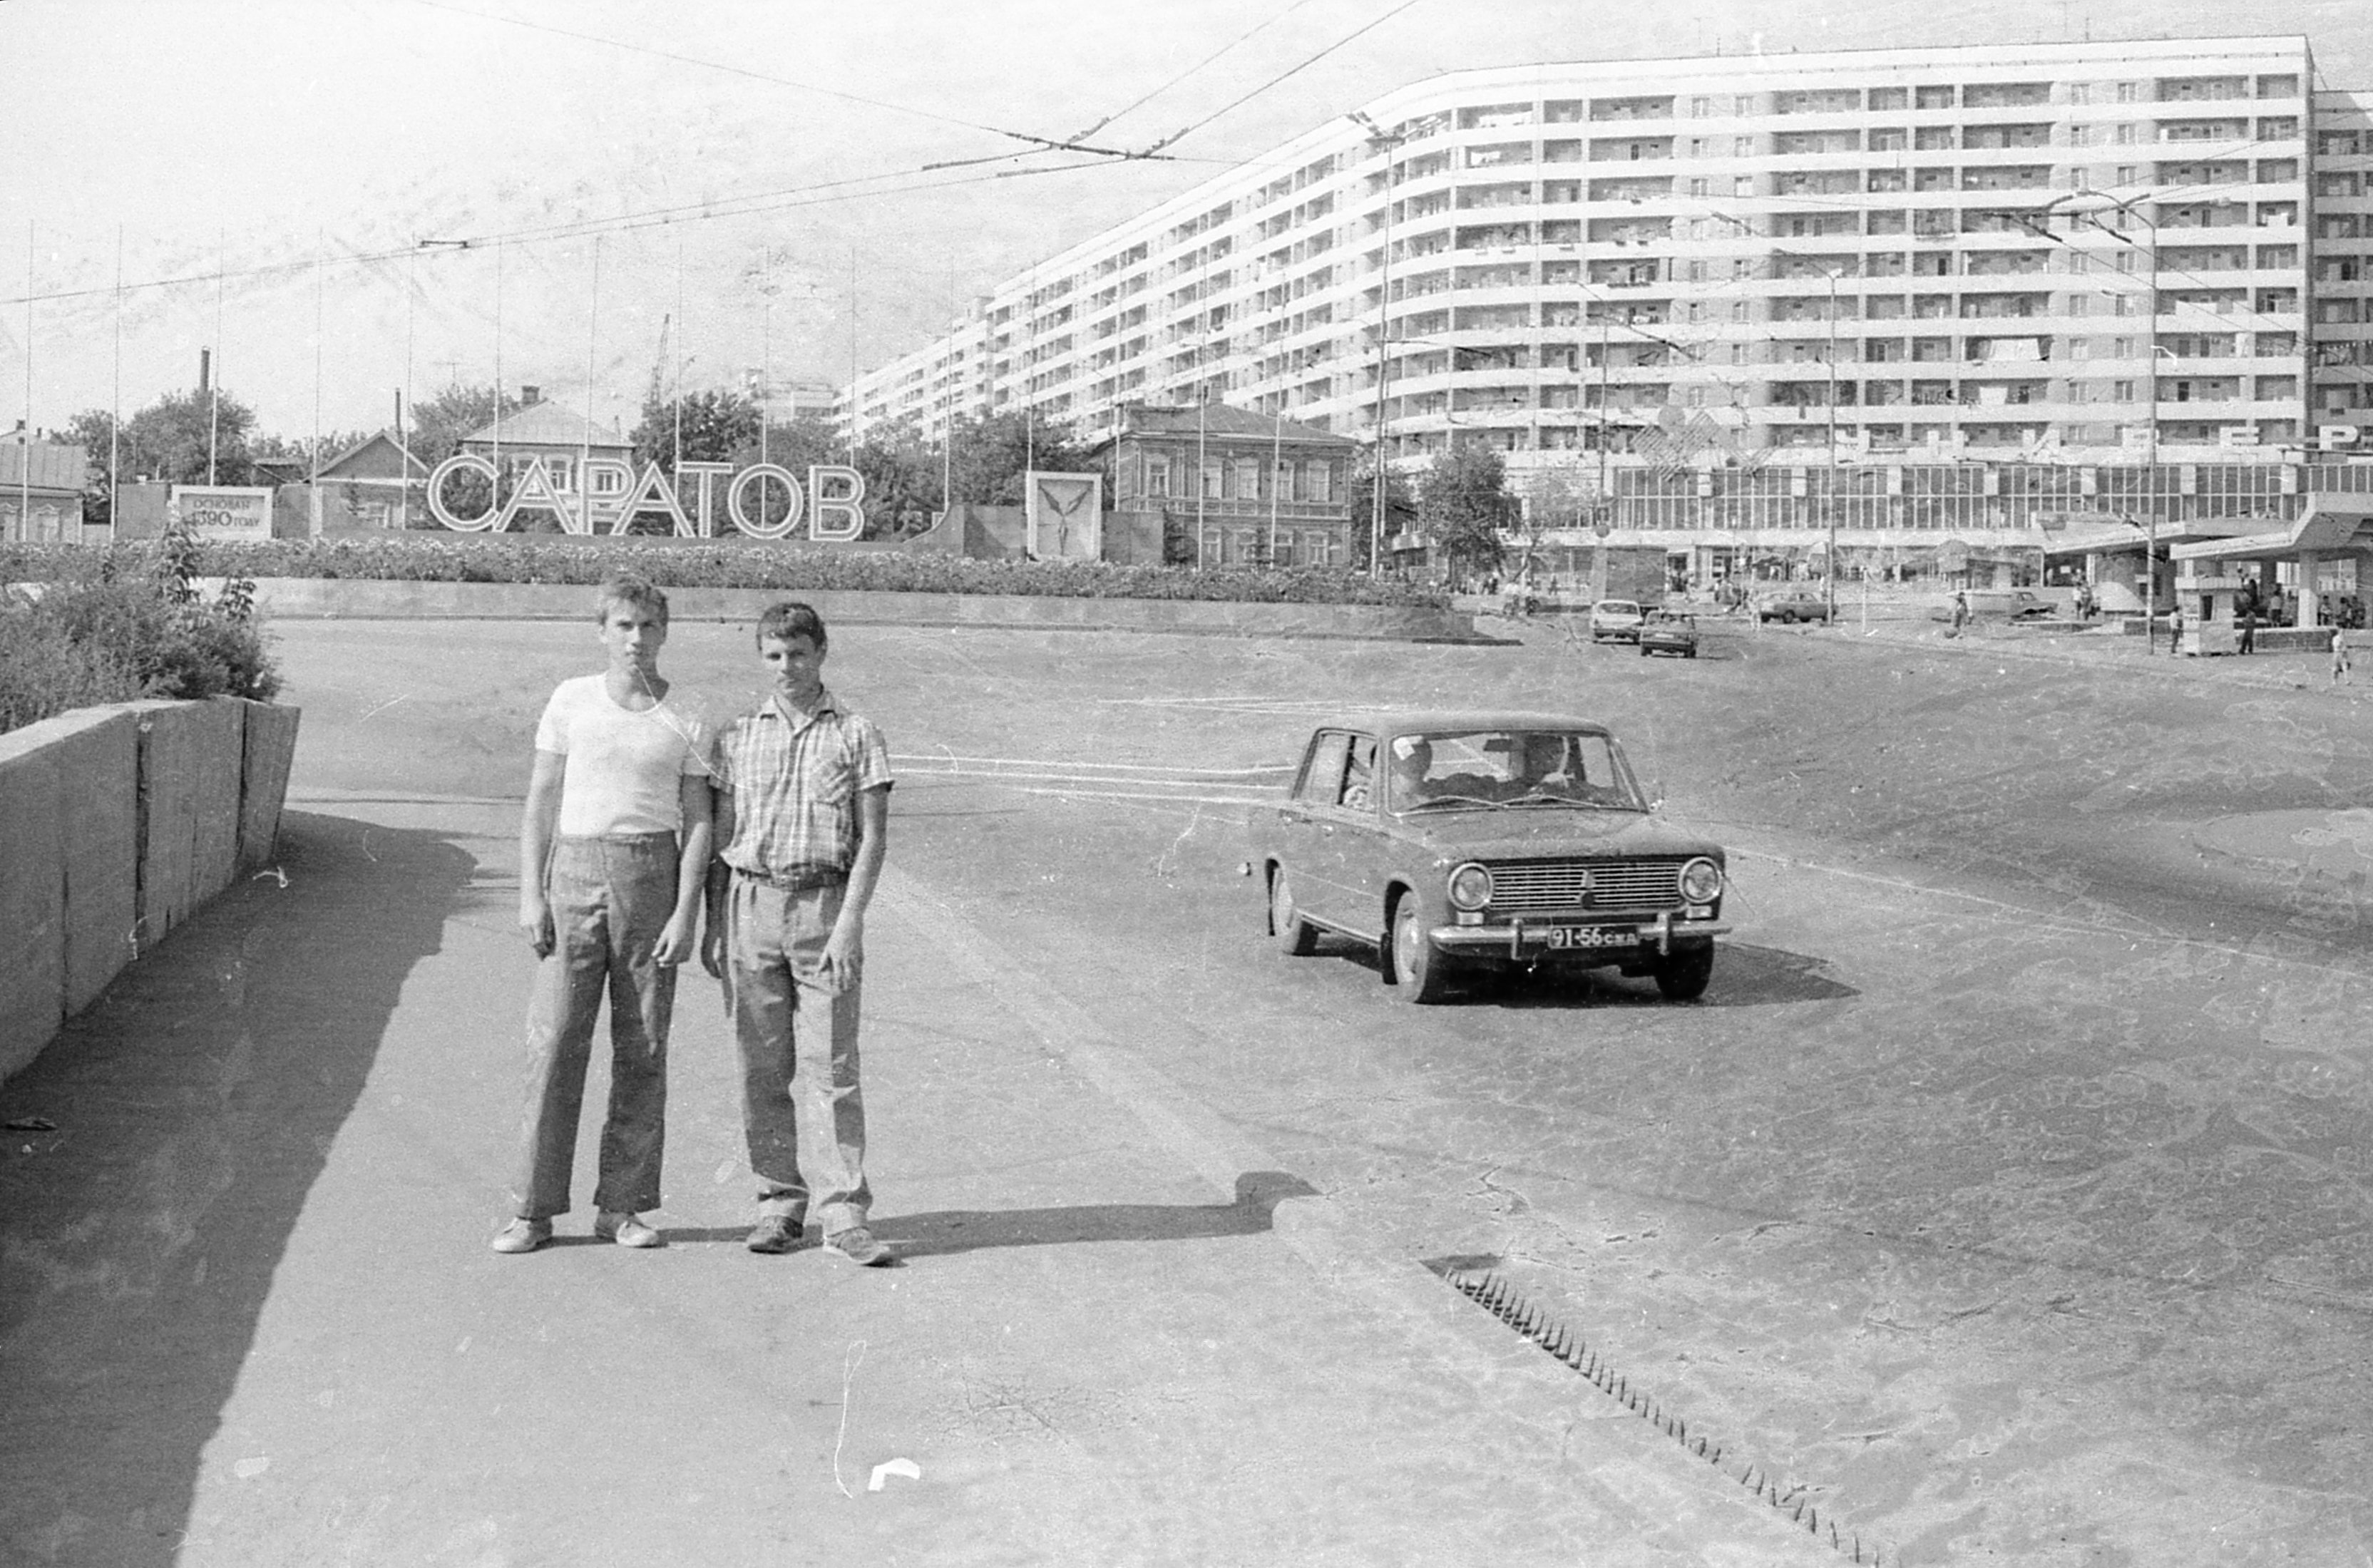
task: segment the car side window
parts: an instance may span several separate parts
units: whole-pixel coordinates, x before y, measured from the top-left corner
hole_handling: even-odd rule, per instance
[[[1297,799],[1306,805],[1332,805],[1338,802],[1342,790],[1350,739],[1348,733],[1340,731],[1322,731],[1314,741],[1304,766]]]
[[[1362,811],[1370,809],[1374,797],[1373,777],[1375,748],[1374,738],[1368,736],[1350,737],[1341,790],[1337,803],[1347,809]]]

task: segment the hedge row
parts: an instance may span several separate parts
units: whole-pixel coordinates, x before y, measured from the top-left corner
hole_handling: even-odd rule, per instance
[[[1339,568],[1186,568],[1066,562],[979,560],[935,554],[602,537],[544,540],[403,535],[384,539],[212,543],[202,548],[200,570],[206,575],[233,578],[274,577],[579,584],[597,582],[615,569],[630,568],[661,586],[906,592],[1447,607],[1441,592],[1389,579],[1377,581]],[[74,546],[0,545],[0,581],[51,578]],[[119,544],[109,549],[137,552],[145,546]]]
[[[209,603],[197,593],[189,574],[190,552],[151,545],[136,551],[92,552],[52,548],[38,562],[6,559],[7,581],[15,585],[0,596],[0,731],[14,730],[77,708],[148,697],[191,699],[227,695],[269,701],[278,691],[279,678],[251,610],[251,585],[233,583]]]

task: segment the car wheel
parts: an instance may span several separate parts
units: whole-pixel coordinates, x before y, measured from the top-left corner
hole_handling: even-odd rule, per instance
[[[1693,660],[1699,656],[1698,650],[1694,646],[1686,650],[1685,657]]]
[[[1396,906],[1385,956],[1386,979],[1395,987],[1397,998],[1418,1005],[1439,1001],[1447,990],[1448,965],[1433,948],[1422,927],[1415,896],[1404,895]]]
[[[1315,951],[1316,932],[1300,916],[1293,900],[1288,872],[1281,864],[1272,872],[1269,888],[1269,928],[1281,954],[1290,957],[1307,956]]]
[[[1714,949],[1711,942],[1677,948],[1668,955],[1658,962],[1652,973],[1658,989],[1666,1000],[1677,1001],[1696,1000],[1708,988],[1713,969]]]

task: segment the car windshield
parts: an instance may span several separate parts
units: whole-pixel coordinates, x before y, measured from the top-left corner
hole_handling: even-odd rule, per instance
[[[1602,614],[1618,615],[1636,615],[1641,613],[1639,605],[1634,602],[1609,600],[1600,602],[1596,608]]]
[[[1390,746],[1388,808],[1397,813],[1460,809],[1593,808],[1640,811],[1647,809],[1609,737],[1593,731],[1522,729],[1483,729],[1395,737]]]

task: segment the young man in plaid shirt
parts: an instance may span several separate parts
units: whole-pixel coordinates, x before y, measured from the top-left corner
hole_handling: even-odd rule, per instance
[[[859,1068],[859,1031],[864,919],[886,854],[887,799],[894,781],[883,736],[869,720],[841,706],[822,682],[828,637],[822,618],[806,603],[788,602],[770,606],[758,622],[755,642],[771,678],[767,702],[725,727],[717,748],[715,841],[721,848],[709,872],[702,963],[723,981],[742,1067],[745,1131],[761,1213],[746,1245],[756,1253],[785,1253],[799,1246],[811,1199],[828,1249],[864,1266],[888,1265],[894,1254],[866,1228],[871,1196],[863,1173],[864,1122]],[[813,1188],[802,1180],[800,1155],[803,1119]]]

